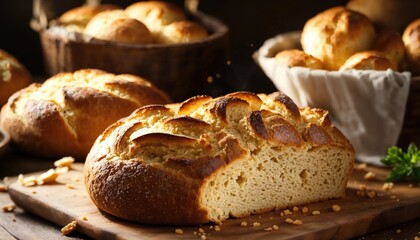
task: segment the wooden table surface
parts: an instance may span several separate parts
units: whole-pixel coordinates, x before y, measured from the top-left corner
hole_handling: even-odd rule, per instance
[[[0,239],[4,240],[15,239],[91,239],[81,234],[76,232],[68,236],[63,236],[60,231],[61,227],[55,224],[24,211],[23,209],[17,208],[13,213],[0,212]],[[52,167],[52,161],[37,159],[32,159],[9,151],[4,155],[0,157],[0,177],[11,176],[15,176],[21,173],[25,174],[30,172],[46,170]],[[412,221],[394,226],[390,228],[355,238],[356,239],[415,239],[415,237],[420,237],[420,217]],[[7,193],[0,192],[0,207],[13,203]]]

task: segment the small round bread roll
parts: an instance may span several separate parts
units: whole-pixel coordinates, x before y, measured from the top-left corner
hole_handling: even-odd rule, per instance
[[[287,65],[290,67],[304,67],[314,69],[323,69],[322,62],[318,59],[300,50],[296,49],[292,49],[288,50],[285,50],[280,52],[276,54],[275,59],[275,60],[279,62]]]
[[[301,41],[302,47],[305,52],[321,60],[324,67],[328,70],[338,70],[343,63],[354,53],[370,49],[375,37],[375,30],[373,25],[368,18],[361,14],[343,7],[335,7],[320,13],[307,21],[302,32]]]
[[[179,21],[186,20],[186,16],[182,9],[175,5],[170,3],[158,1],[140,1],[132,4],[125,9],[126,13],[131,17],[136,19],[144,23],[148,27],[150,31],[154,32],[158,32],[162,30],[162,27],[170,24],[174,22]]]
[[[159,36],[158,42],[166,44],[171,43],[187,43],[201,40],[207,37],[208,33],[206,29],[198,24],[194,22],[188,21],[178,21],[170,24],[164,27],[162,32]]]
[[[406,49],[407,59],[408,59],[409,69],[415,76],[420,75],[420,19],[417,19],[408,25],[403,34],[403,41],[405,45]]]
[[[101,5],[86,5],[74,8],[64,13],[58,18],[58,22],[63,25],[73,25],[78,27],[81,29],[85,28],[89,21],[96,15],[101,12],[106,11],[112,10],[119,9],[119,7],[115,5],[109,4],[105,4]]]
[[[31,77],[28,71],[11,55],[4,51],[0,49],[0,106],[6,103],[8,98],[15,92],[29,85],[31,81]]]
[[[376,70],[380,71],[384,70],[391,69],[398,72],[397,64],[396,66],[395,62],[387,58],[383,53],[376,51],[364,51],[355,54],[348,59],[347,60],[340,69],[341,70],[355,69],[358,70]]]
[[[59,158],[65,156],[72,156],[78,159],[84,159],[89,151],[95,140],[107,126],[121,118],[127,116],[137,108],[145,105],[163,103],[168,103],[170,100],[167,95],[158,89],[149,82],[137,76],[125,74],[117,75],[98,70],[84,69],[71,73],[60,73],[47,80],[42,84],[34,83],[11,96],[7,104],[3,106],[0,117],[0,124],[10,135],[12,141],[17,148],[31,155],[52,158]]]
[[[398,66],[401,65],[404,59],[405,55],[405,48],[404,44],[402,40],[402,36],[397,32],[392,30],[382,30],[377,34],[377,38],[374,45],[374,50],[376,50],[383,53],[387,58],[395,62]]]
[[[420,0],[351,0],[347,3],[347,7],[353,10],[361,13],[368,17],[374,23],[379,26],[392,29],[397,31],[402,32],[407,25],[414,20],[419,17],[420,4]]]
[[[137,20],[129,17],[124,11],[120,10],[115,10],[111,11],[108,11],[97,14],[88,24],[85,29],[84,33],[98,39],[118,42],[125,43],[138,43],[136,44],[153,43],[153,37],[151,33],[145,25]]]

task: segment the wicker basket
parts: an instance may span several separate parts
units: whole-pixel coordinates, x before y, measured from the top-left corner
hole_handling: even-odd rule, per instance
[[[34,18],[40,21],[36,24],[32,24],[33,28],[39,32],[43,51],[47,74],[52,75],[65,71],[72,71],[83,68],[96,68],[115,73],[130,73],[144,77],[165,91],[175,100],[180,101],[197,94],[209,94],[213,80],[223,79],[226,64],[228,41],[228,27],[218,20],[198,11],[188,11],[189,18],[205,26],[210,33],[208,37],[202,41],[184,44],[127,44],[96,40],[87,42],[80,40],[64,39],[52,34],[46,30],[43,18]]]

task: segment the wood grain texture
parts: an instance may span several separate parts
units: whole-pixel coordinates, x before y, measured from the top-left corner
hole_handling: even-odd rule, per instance
[[[59,176],[58,183],[50,185],[31,187],[23,187],[14,182],[10,186],[9,193],[15,203],[28,211],[47,219],[62,226],[73,220],[78,220],[78,231],[96,239],[196,239],[200,237],[192,233],[201,227],[206,233],[207,237],[214,239],[308,239],[346,239],[358,236],[420,217],[420,188],[417,184],[410,188],[407,183],[396,184],[390,192],[383,192],[382,186],[387,173],[386,169],[371,167],[367,168],[377,174],[377,180],[367,182],[363,177],[366,171],[354,171],[349,182],[345,198],[307,205],[309,213],[294,212],[290,215],[281,217],[279,212],[274,212],[237,219],[229,219],[220,226],[221,232],[210,228],[212,224],[188,227],[144,225],[120,220],[99,211],[91,202],[85,190],[82,179],[82,164],[76,164],[73,170],[66,174]],[[369,191],[375,191],[380,195],[372,199],[366,196],[362,197],[355,196],[360,184],[365,184]],[[299,226],[287,224],[283,221],[287,218],[302,220],[303,224]],[[332,204],[339,204],[343,209],[339,212],[332,212],[331,208]],[[273,231],[267,231],[263,229],[274,225],[278,225],[280,229]],[[179,236],[174,232],[176,228],[181,228],[185,233]],[[318,210],[322,213],[316,217],[310,214],[314,210]],[[76,188],[71,190],[66,187],[67,182],[73,184]],[[248,223],[248,227],[241,227],[240,223],[244,221]],[[262,225],[258,227],[252,226],[252,222],[258,222]],[[81,181],[74,181],[75,177]],[[83,220],[84,215],[88,220]]]

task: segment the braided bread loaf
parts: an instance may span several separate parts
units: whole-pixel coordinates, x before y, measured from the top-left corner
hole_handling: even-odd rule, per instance
[[[154,103],[169,103],[168,97],[146,80],[133,75],[116,75],[93,69],[85,69],[70,73],[61,73],[47,80],[43,84],[35,83],[15,93],[1,111],[0,125],[9,132],[12,140],[18,148],[33,155],[56,158],[70,155],[83,160],[89,151],[95,140],[106,127],[121,118],[127,116],[138,107]]]
[[[290,98],[278,92],[267,95],[262,94],[258,95],[246,92],[237,92],[225,96],[213,99],[207,96],[196,96],[179,104],[165,105],[150,105],[137,110],[129,116],[108,127],[96,141],[87,158],[85,166],[85,184],[92,200],[102,210],[121,218],[145,223],[162,224],[197,224],[209,222],[221,222],[230,216],[239,217],[343,196],[348,178],[354,162],[355,155],[352,145],[330,122],[327,111],[307,108],[299,109]]]

